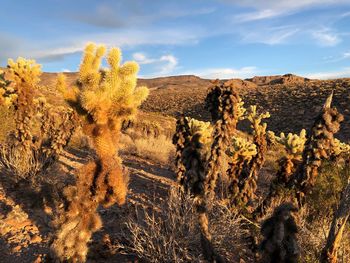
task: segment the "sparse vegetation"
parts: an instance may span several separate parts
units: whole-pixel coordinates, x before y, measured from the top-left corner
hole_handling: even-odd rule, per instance
[[[29,232],[28,224],[40,224],[50,234],[40,239],[46,250],[36,262],[53,259],[59,262],[85,262],[90,258],[100,259],[123,255],[132,256],[144,262],[256,262],[334,262],[344,263],[350,261],[349,200],[349,167],[350,145],[335,137],[344,118],[332,105],[332,94],[320,108],[322,98],[317,95],[319,107],[312,112],[319,113],[309,131],[305,130],[311,119],[300,125],[291,121],[283,133],[288,121],[275,115],[281,105],[267,99],[257,100],[257,94],[263,98],[266,81],[258,78],[242,81],[215,81],[198,105],[193,103],[191,112],[182,107],[176,113],[177,119],[157,113],[137,112],[148,95],[148,88],[137,87],[138,65],[132,61],[121,65],[121,51],[115,47],[109,50],[106,57],[108,68],[100,68],[106,51],[105,47],[88,44],[85,49],[78,75],[57,75],[56,89],[63,95],[65,101],[46,99],[45,88],[40,81],[42,74],[40,66],[32,60],[9,60],[8,69],[0,72],[0,120],[4,123],[0,130],[0,162],[2,170],[0,189],[0,208],[9,213],[1,215],[0,233],[9,234],[17,211],[30,214],[34,204],[19,206],[10,211],[9,206],[18,201],[13,189],[27,186],[35,192],[28,202],[38,202],[40,211],[45,214],[45,220],[31,214],[21,221]],[[286,98],[288,109],[302,98],[306,89],[330,91],[342,84],[342,90],[349,83],[345,80],[334,83],[298,79],[297,84],[289,83],[294,77],[285,75],[282,80],[274,79],[267,85],[272,85]],[[147,110],[154,101],[153,96],[142,108]],[[153,107],[174,102],[163,99],[162,103]],[[133,188],[128,192],[129,174]],[[285,90],[291,85],[295,85],[290,94]],[[347,139],[348,133],[344,132],[340,138]],[[152,90],[153,95],[165,90]],[[205,105],[209,112],[202,114]],[[348,109],[343,116],[348,117]],[[46,191],[45,197],[39,195]]]

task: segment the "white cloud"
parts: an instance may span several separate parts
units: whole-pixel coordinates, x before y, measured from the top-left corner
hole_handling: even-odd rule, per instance
[[[181,75],[194,75],[199,76],[203,78],[214,79],[218,78],[221,79],[225,79],[240,78],[242,79],[251,77],[255,76],[259,72],[257,68],[253,66],[247,66],[249,67],[244,67],[236,69],[234,68],[213,68],[199,69],[191,71],[182,72]]]
[[[333,32],[329,29],[324,29],[320,30],[312,32],[312,37],[317,40],[317,44],[321,45],[322,46],[335,46],[342,41],[342,40],[337,33]]]
[[[288,39],[300,31],[299,30],[298,28],[286,27],[278,27],[276,28],[268,28],[264,30],[257,30],[253,32],[247,32],[246,34],[242,35],[242,40],[243,42],[254,43],[261,43],[271,45],[281,44],[286,42]]]
[[[168,74],[173,71],[176,67],[178,63],[178,62],[177,58],[172,55],[165,55],[160,58],[160,61],[165,62],[167,63],[163,66],[162,67],[160,73],[161,75]]]
[[[178,64],[178,60],[175,56],[170,54],[161,56],[162,57],[156,58],[151,58],[146,55],[146,54],[139,52],[133,54],[133,59],[140,64],[153,64],[157,73],[151,75],[154,76],[161,76],[171,74],[176,68]]]
[[[40,62],[51,61],[56,61],[62,59],[66,56],[83,51],[83,50],[87,42],[103,43],[108,47],[116,46],[122,48],[126,48],[147,45],[192,45],[197,44],[199,40],[206,33],[198,28],[190,27],[186,28],[160,29],[152,28],[146,30],[134,29],[127,29],[104,33],[78,34],[71,36],[65,36],[64,39],[57,39],[54,41],[37,40],[41,42],[31,41],[26,39],[22,39],[14,44],[12,40],[2,49],[2,53],[0,55],[0,62],[4,64],[7,58],[20,56],[40,60]],[[3,46],[4,41],[0,41],[0,47]]]
[[[284,11],[299,10],[304,8],[308,8],[314,6],[320,7],[322,6],[335,5],[339,4],[348,3],[348,0],[266,0],[262,1],[250,0],[223,0],[224,2],[243,6],[250,7],[261,10],[265,9],[276,10],[286,10]]]
[[[263,10],[256,11],[254,12],[250,12],[242,14],[236,15],[233,17],[233,21],[236,22],[247,22],[252,21],[265,19],[275,17],[280,15],[284,13],[283,12],[269,9],[265,9]]]
[[[71,72],[71,70],[66,68],[61,69],[61,72],[67,72],[65,73]]]
[[[345,59],[350,58],[350,52],[347,52],[343,53],[343,58]]]
[[[305,77],[313,79],[330,79],[341,78],[350,77],[350,67],[347,67],[337,71],[319,72],[304,74]]]

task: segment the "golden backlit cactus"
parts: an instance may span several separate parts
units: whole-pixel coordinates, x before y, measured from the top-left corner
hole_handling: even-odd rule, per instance
[[[41,65],[37,64],[34,60],[28,60],[21,57],[19,57],[15,62],[11,59],[8,60],[8,79],[14,83],[16,87],[18,87],[24,83],[32,87],[35,87],[39,83],[41,74],[42,74],[41,69]]]
[[[121,51],[117,48],[112,48],[106,56],[109,69],[100,69],[102,59],[106,50],[104,46],[97,46],[91,43],[86,46],[79,71],[79,78],[75,86],[71,88],[66,85],[64,75],[59,75],[57,82],[57,87],[63,94],[65,99],[81,117],[83,130],[86,134],[92,138],[97,157],[95,161],[89,163],[80,170],[83,175],[79,175],[77,179],[77,195],[82,191],[86,193],[80,197],[71,198],[62,219],[57,222],[58,230],[56,240],[52,248],[59,260],[85,261],[87,251],[87,244],[93,232],[98,228],[91,228],[89,224],[83,224],[78,228],[90,233],[89,237],[85,239],[80,245],[86,249],[80,251],[76,250],[73,254],[69,251],[74,250],[74,246],[70,247],[66,244],[68,236],[60,235],[61,232],[65,232],[67,227],[78,218],[84,221],[85,215],[84,205],[79,205],[79,202],[89,203],[94,202],[90,214],[92,218],[97,217],[97,208],[100,203],[106,208],[116,203],[121,206],[126,200],[128,180],[128,175],[123,172],[121,161],[118,155],[118,143],[122,122],[132,117],[137,111],[138,106],[148,97],[148,89],[144,87],[136,88],[138,67],[137,62],[127,62],[121,66]],[[79,240],[79,232],[75,232],[70,238]],[[73,212],[76,217],[69,217]]]
[[[15,114],[14,118],[15,122],[15,130],[7,138],[6,142],[1,145],[0,159],[0,163],[16,180],[21,179],[29,181],[33,186],[37,186],[38,181],[44,179],[40,175],[44,173],[58,158],[63,149],[68,143],[75,129],[75,122],[72,118],[71,112],[69,113],[59,107],[53,107],[40,95],[39,88],[39,84],[41,72],[41,66],[36,64],[34,60],[27,60],[19,57],[16,61],[9,59],[8,64],[8,68],[6,74],[1,74],[0,81],[1,102],[7,106],[12,108]],[[47,109],[54,108],[56,112],[55,116]]]
[[[10,93],[9,98],[12,98],[6,102],[15,108],[15,119],[16,129],[15,134],[16,138],[22,146],[28,149],[30,148],[32,137],[30,125],[32,119],[36,113],[35,108],[36,107],[34,99],[36,95],[38,84],[40,80],[41,70],[41,66],[34,61],[36,60],[27,60],[21,57],[14,61],[11,59],[8,60],[8,71],[5,77],[11,82],[10,86],[11,90],[7,89]],[[6,91],[2,96],[6,95]]]
[[[283,146],[286,152],[286,156],[282,157],[278,161],[280,167],[276,178],[279,184],[287,185],[290,181],[291,177],[296,171],[296,169],[300,163],[302,159],[302,154],[304,150],[305,144],[307,140],[306,134],[306,130],[302,129],[299,135],[290,133],[289,132],[287,136],[282,132],[279,137],[271,133],[270,136],[274,138],[275,141]]]

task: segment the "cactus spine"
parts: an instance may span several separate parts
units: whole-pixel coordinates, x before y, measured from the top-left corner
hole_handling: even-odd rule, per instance
[[[120,158],[117,154],[117,145],[122,122],[135,114],[139,105],[148,97],[148,89],[144,87],[136,88],[138,67],[137,62],[127,62],[121,66],[121,50],[112,47],[107,56],[107,61],[110,68],[105,70],[100,70],[101,60],[105,52],[105,47],[88,44],[85,49],[84,55],[79,71],[79,79],[76,86],[70,88],[65,85],[64,77],[60,76],[57,82],[58,89],[62,91],[66,100],[81,117],[83,131],[93,139],[94,147],[97,155],[97,159],[88,163],[81,168],[78,173],[76,186],[68,188],[66,195],[68,203],[64,213],[56,222],[59,228],[56,239],[52,246],[55,257],[61,260],[85,261],[88,249],[87,244],[93,232],[97,231],[101,226],[100,220],[96,210],[99,204],[108,207],[116,203],[121,206],[126,200],[128,177],[123,173]],[[70,231],[71,226],[78,231]],[[83,238],[80,233],[84,233]]]

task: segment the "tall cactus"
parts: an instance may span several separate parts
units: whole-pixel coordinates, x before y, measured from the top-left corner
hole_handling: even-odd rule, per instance
[[[208,161],[208,166],[206,180],[206,192],[209,194],[210,198],[214,196],[215,192],[216,182],[218,177],[223,156],[226,150],[226,145],[228,145],[231,137],[232,137],[237,125],[238,121],[243,118],[245,110],[243,107],[243,103],[234,88],[231,82],[221,83],[216,81],[213,86],[209,91],[206,98],[206,106],[210,112],[214,123],[213,142],[211,148],[210,157]]]
[[[229,188],[230,202],[237,208],[244,207],[250,200],[254,199],[257,186],[258,173],[264,162],[267,149],[266,132],[267,123],[262,123],[263,119],[270,117],[269,113],[258,114],[255,104],[246,111],[245,118],[249,120],[253,133],[253,142],[249,142],[243,138],[233,138],[233,144],[229,149],[228,153],[230,157],[229,162],[229,167],[227,171],[227,174],[231,181]]]
[[[97,159],[86,164],[78,171],[77,183],[75,187],[67,188],[72,190],[66,190],[68,205],[65,211],[57,221],[58,229],[57,236],[52,246],[55,257],[61,260],[85,261],[88,249],[87,244],[93,232],[101,226],[99,217],[96,210],[99,204],[108,207],[116,203],[120,205],[125,204],[126,198],[128,177],[123,173],[120,158],[117,154],[117,146],[122,122],[135,114],[139,105],[148,97],[148,89],[144,87],[136,88],[138,67],[137,62],[127,62],[121,66],[121,51],[117,48],[112,48],[107,55],[107,61],[110,69],[100,69],[101,60],[105,52],[105,47],[88,44],[85,49],[83,58],[79,71],[79,78],[76,86],[70,88],[66,86],[63,75],[57,81],[58,89],[62,91],[66,100],[76,111],[81,116],[83,131],[92,138],[97,157]],[[81,233],[86,233],[82,238]]]
[[[312,127],[310,136],[307,141],[303,153],[303,162],[299,173],[296,174],[297,188],[300,201],[305,194],[309,192],[314,185],[318,174],[318,170],[323,160],[330,157],[336,143],[335,141],[334,134],[338,132],[340,128],[340,124],[344,119],[343,115],[339,113],[335,107],[331,107],[333,92],[327,99],[323,107],[322,111],[316,119]]]
[[[211,241],[211,235],[209,229],[209,224],[207,215],[206,198],[206,182],[207,162],[210,152],[212,128],[209,122],[204,122],[182,116],[177,122],[176,131],[173,138],[173,141],[177,149],[177,178],[179,183],[182,187],[182,189],[190,193],[194,196],[196,209],[198,216],[198,222],[201,230],[202,238],[202,247],[206,258],[211,261],[215,260],[218,262],[222,262],[221,257],[216,252],[210,241]]]

